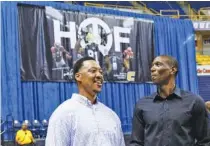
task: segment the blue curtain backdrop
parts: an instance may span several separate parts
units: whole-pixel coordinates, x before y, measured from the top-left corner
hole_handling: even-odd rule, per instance
[[[54,2],[1,2],[1,40],[2,50],[1,48],[2,72],[1,76],[2,104],[1,106],[2,110],[2,119],[5,120],[7,114],[11,113],[15,119],[22,120],[28,119],[30,120],[37,119],[39,120],[48,119],[54,110],[60,103],[69,98],[70,98],[72,93],[77,91],[77,86],[73,83],[39,82],[21,82],[20,77],[20,61],[19,57],[20,51],[20,46],[18,30],[18,17],[17,4],[20,3],[44,6],[51,6],[58,9],[62,9],[92,13],[98,13],[139,18],[145,18],[150,20],[154,20],[155,26],[155,49],[157,55],[164,54],[172,55],[178,59],[180,68],[178,77],[177,78],[177,82],[178,86],[184,89],[189,90],[195,93],[198,93],[197,77],[196,72],[195,50],[194,37],[194,30],[191,21],[159,17],[115,10],[86,7]],[[131,122],[135,103],[140,98],[151,93],[156,90],[155,86],[151,84],[123,83],[105,83],[103,90],[100,94],[99,97],[101,101],[113,109],[119,116],[121,120],[124,133],[125,132],[131,132]]]

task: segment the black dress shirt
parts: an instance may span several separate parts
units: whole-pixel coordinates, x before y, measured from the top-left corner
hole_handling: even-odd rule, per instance
[[[132,132],[130,146],[210,146],[210,140],[208,136],[208,115],[205,106],[204,101],[198,96],[188,91],[186,91],[176,88],[173,94],[169,95],[166,99],[161,98],[157,93],[154,93],[150,96],[143,98],[137,103],[134,111]]]

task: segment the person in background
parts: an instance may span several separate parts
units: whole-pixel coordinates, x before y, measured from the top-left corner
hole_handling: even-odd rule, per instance
[[[210,137],[210,101],[206,101],[205,103],[207,111],[208,111],[208,133]]]
[[[210,146],[210,139],[208,135],[208,117],[204,102],[200,96],[196,95],[189,91],[182,90],[176,86],[175,79],[179,69],[177,60],[170,56],[162,55],[155,58],[152,64],[151,71],[151,76],[153,83],[157,85],[157,91],[150,95],[141,99],[138,102],[135,107],[133,118],[133,125],[130,146]]]
[[[96,95],[101,91],[104,79],[102,70],[98,63],[91,57],[85,57],[80,59],[75,63],[74,68],[73,74],[76,81],[79,93],[74,93],[71,98],[67,100],[58,107],[53,113],[50,118],[48,128],[45,146],[125,146],[123,134],[121,127],[121,123],[119,118],[116,113],[106,106],[99,101]]]
[[[65,53],[66,57],[66,59],[70,60],[72,57],[68,51],[64,49],[64,47],[59,43],[54,43],[54,46],[51,47],[52,56],[55,62],[57,68],[63,67],[67,67],[66,62],[65,63],[63,53]]]
[[[17,146],[34,146],[32,145],[36,142],[35,141],[32,134],[30,130],[28,130],[28,126],[25,122],[24,124],[23,122],[22,127],[21,129],[17,131],[15,141],[16,139],[16,143],[19,145]]]

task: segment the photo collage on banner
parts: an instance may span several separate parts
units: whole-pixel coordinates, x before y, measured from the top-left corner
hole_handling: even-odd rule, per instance
[[[120,17],[118,16],[86,14],[81,12],[63,11],[49,7],[41,7],[20,5],[18,8],[19,20],[19,30],[21,45],[21,79],[24,81],[36,80],[35,81],[73,81],[73,66],[78,59],[87,56],[93,57],[100,65],[103,69],[105,81],[142,82],[146,82],[151,80],[150,75],[150,68],[154,55],[153,36],[154,26],[152,21],[140,19],[136,19],[129,17]]]

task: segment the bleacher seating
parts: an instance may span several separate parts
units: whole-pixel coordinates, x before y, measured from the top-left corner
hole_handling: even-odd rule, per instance
[[[188,2],[191,6],[191,7],[197,11],[201,8],[204,7],[210,7],[210,1],[188,1]]]
[[[186,15],[186,14],[182,8],[177,2],[173,1],[143,1],[139,2],[137,1],[140,5],[145,4],[147,7],[149,11],[149,9],[155,14],[160,13],[160,10],[168,10],[170,11],[165,11],[161,14],[164,15],[168,15],[174,18],[189,18]],[[134,8],[139,7],[128,1],[88,1],[88,6],[104,7],[102,6],[109,7],[117,7],[115,8],[124,7],[126,9],[136,9]],[[73,4],[82,5],[84,6],[86,2],[84,1],[74,1]],[[178,12],[180,16],[181,15],[185,15],[185,17],[178,17]],[[143,7],[145,7],[144,5]]]

